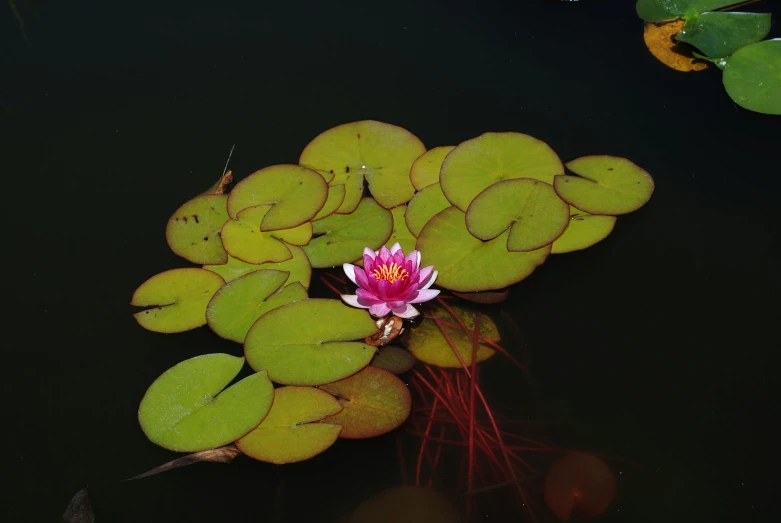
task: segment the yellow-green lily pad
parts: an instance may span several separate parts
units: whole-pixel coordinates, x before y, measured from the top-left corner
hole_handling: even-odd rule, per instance
[[[329,186],[327,200],[319,212],[314,217],[311,221],[316,221],[324,218],[336,212],[344,200],[345,196],[345,186],[341,183],[340,185]]]
[[[625,214],[637,210],[649,200],[654,190],[654,182],[649,173],[627,159],[605,155],[592,155],[578,158],[567,163],[567,168],[578,176],[565,175],[555,176],[554,187],[558,195],[569,204],[590,214],[613,215]]]
[[[165,271],[150,278],[137,288],[131,300],[131,305],[142,307],[156,307],[136,313],[134,317],[141,326],[148,330],[163,333],[175,333],[190,330],[206,324],[206,308],[209,301],[217,290],[225,284],[222,277],[210,271],[198,268],[182,268]]]
[[[502,289],[529,276],[535,268],[544,262],[550,251],[550,245],[529,252],[509,252],[506,248],[509,230],[489,241],[484,242],[474,237],[467,229],[465,222],[465,214],[453,206],[440,212],[429,221],[418,236],[417,248],[421,254],[424,265],[433,265],[439,272],[436,285],[451,290],[463,292],[472,292]]]
[[[570,205],[570,220],[563,234],[554,241],[551,248],[551,254],[557,254],[571,252],[587,248],[601,241],[611,233],[617,220],[616,216],[593,215]]]
[[[559,198],[552,185],[530,178],[518,178],[495,183],[480,193],[471,203],[466,214],[466,224],[470,233],[481,240],[490,240],[509,229],[507,248],[510,252],[532,251],[551,243],[563,233],[569,220],[569,205]]]
[[[220,447],[241,438],[257,426],[267,416],[273,400],[273,386],[265,372],[253,374],[225,389],[239,372],[244,364],[244,358],[219,353],[199,356],[183,361],[163,373],[148,389],[139,406],[138,417],[142,430],[151,441],[168,449],[181,452],[195,452]]]
[[[227,195],[203,195],[192,199],[184,204],[172,215],[167,224],[166,231],[166,238],[169,246],[174,253],[189,261],[199,264],[218,264],[226,262],[228,255],[221,242],[220,233],[222,226],[229,218],[226,207]]]
[[[228,283],[218,290],[209,303],[206,312],[207,323],[215,333],[222,337],[239,343],[243,343],[247,333],[256,320],[271,309],[296,300],[306,299],[308,295],[306,290],[298,281],[283,287],[289,276],[289,272],[270,270],[258,270],[240,277]]]
[[[444,194],[450,202],[464,212],[475,197],[488,187],[500,181],[518,178],[533,178],[552,185],[554,176],[564,173],[563,165],[554,151],[544,142],[528,135],[514,132],[495,133],[489,132],[460,144],[448,154],[443,163],[440,175],[440,184]]]
[[[286,246],[292,254],[292,258],[281,262],[270,262],[259,264],[251,264],[230,256],[225,264],[219,265],[204,265],[203,268],[216,273],[223,277],[225,282],[229,282],[243,275],[254,271],[266,269],[290,272],[290,276],[286,282],[288,284],[298,281],[306,288],[309,288],[311,281],[311,266],[308,258],[301,247],[288,244]]]
[[[722,62],[716,62],[723,70],[723,84],[729,96],[739,105],[749,110],[767,114],[781,115],[781,76],[778,72],[781,68],[781,38],[776,38],[748,45],[739,49],[731,56]]]
[[[276,230],[267,232],[261,231],[259,225],[272,207],[268,205],[260,205],[243,210],[238,215],[237,219],[228,220],[223,227],[221,235],[225,250],[232,256],[250,264],[257,264],[269,262],[282,262],[292,258],[292,252],[287,245],[306,245],[312,237],[312,225],[310,221],[289,229]]]
[[[316,268],[331,267],[352,262],[360,258],[364,248],[368,247],[377,251],[389,238],[393,230],[393,217],[390,211],[381,207],[371,198],[364,198],[354,212],[345,215],[341,214],[333,214],[324,219],[312,223],[315,236],[304,248],[312,266]]]
[[[396,243],[400,244],[404,252],[408,253],[415,249],[416,239],[409,230],[406,224],[405,217],[407,205],[401,205],[390,210],[393,218],[393,230],[390,237],[385,244],[389,248]]]
[[[359,204],[363,195],[364,177],[374,198],[384,208],[391,208],[410,201],[414,191],[409,175],[412,164],[426,149],[420,140],[408,131],[400,127],[376,121],[366,120],[339,125],[320,134],[309,143],[300,156],[299,164],[313,169],[326,171],[334,175],[329,185],[345,185],[346,192],[344,200],[337,212],[344,214],[352,212]]]
[[[328,194],[328,186],[322,176],[312,170],[296,165],[275,165],[255,172],[237,184],[230,193],[227,203],[228,214],[236,220],[240,211],[262,205],[269,207],[258,225],[263,232],[294,228],[312,219],[326,202]]]
[[[443,162],[445,158],[456,146],[439,146],[427,151],[418,158],[412,165],[410,172],[410,180],[417,191],[420,191],[426,187],[439,183],[440,171]]]
[[[427,317],[418,325],[411,329],[408,344],[409,351],[419,360],[431,365],[448,368],[462,368],[461,363],[453,351],[450,344],[433,318]],[[467,365],[471,365],[474,346],[474,331],[476,323],[476,312],[456,305],[450,305],[459,318],[455,318],[442,306],[431,309],[433,316],[450,324],[444,326],[449,338],[455,345],[462,359]],[[499,342],[501,338],[495,323],[489,316],[481,313],[480,322],[480,336],[492,342]],[[477,363],[483,361],[493,356],[496,352],[487,344],[479,340],[477,352]],[[459,319],[466,327],[468,334],[460,327]]]
[[[319,388],[335,395],[343,410],[329,418],[328,422],[344,426],[339,437],[350,439],[370,438],[392,431],[405,422],[411,412],[411,396],[406,385],[392,373],[380,368],[370,366],[364,368],[359,372],[345,379],[320,386]]]
[[[407,210],[405,214],[405,219],[407,226],[411,233],[417,237],[425,225],[431,218],[443,210],[451,206],[451,204],[444,195],[438,183],[426,187],[415,195],[411,201],[407,204]]]
[[[275,389],[272,408],[262,423],[248,434],[237,441],[236,445],[241,452],[257,460],[277,464],[293,463],[311,458],[324,451],[336,441],[342,428],[340,425],[331,423],[328,417],[338,413],[342,408],[336,399],[328,393],[312,387],[285,386]]]
[[[307,299],[286,304],[267,312],[255,322],[245,339],[245,354],[248,364],[255,370],[267,370],[273,382],[289,385],[318,385],[339,380],[351,375],[368,365],[375,354],[376,349],[360,340],[377,333],[377,327],[366,310],[351,308],[336,300],[322,299]]]
[[[387,345],[380,348],[374,357],[371,362],[371,366],[377,367],[388,371],[394,374],[402,374],[411,370],[417,361],[415,357],[409,351],[394,345]]]

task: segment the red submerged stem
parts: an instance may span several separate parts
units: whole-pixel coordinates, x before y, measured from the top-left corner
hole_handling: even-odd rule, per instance
[[[428,420],[424,434],[427,436],[421,439],[421,444],[418,456],[416,470],[415,485],[420,485],[421,473],[423,457],[426,448],[427,438],[430,433],[433,422],[434,414],[436,410],[438,399],[436,396],[433,402],[433,406],[431,411],[431,415]]]
[[[477,352],[479,341],[480,313],[478,312],[475,319],[475,327],[473,339],[471,370],[471,375],[469,395],[469,431],[468,464],[467,491],[471,492],[474,487],[474,448],[475,416],[475,398]],[[466,522],[468,522],[471,512],[471,497],[467,497],[466,504]]]

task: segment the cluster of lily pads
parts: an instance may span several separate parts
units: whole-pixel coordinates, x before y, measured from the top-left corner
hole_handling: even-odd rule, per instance
[[[339,438],[364,438],[384,434],[400,426],[410,414],[411,397],[405,383],[395,375],[408,371],[418,360],[444,367],[459,367],[472,360],[473,340],[454,325],[450,334],[425,318],[409,332],[408,349],[371,343],[380,327],[365,309],[350,308],[338,300],[308,296],[313,270],[348,264],[362,265],[362,252],[398,243],[406,253],[418,249],[424,263],[438,269],[437,285],[469,300],[487,304],[505,298],[508,287],[530,275],[550,254],[580,250],[603,240],[613,229],[617,215],[633,212],[649,200],[655,184],[648,173],[627,159],[609,156],[583,156],[564,164],[547,144],[530,136],[514,132],[488,133],[454,146],[426,149],[418,138],[403,128],[376,121],[361,121],[333,127],[308,143],[296,164],[269,166],[248,176],[225,194],[230,172],[215,187],[180,206],[167,222],[166,237],[173,252],[199,267],[177,268],[152,276],[136,290],[130,304],[147,308],[133,315],[142,328],[161,333],[178,333],[206,325],[221,337],[243,345],[244,357],[220,353],[192,357],[167,370],[150,387],[140,403],[138,418],[143,431],[152,442],[178,452],[197,452],[232,444],[242,453],[265,462],[287,463],[310,458],[331,446]],[[495,324],[484,315],[479,327],[481,343],[475,353],[479,361],[492,356],[491,342],[500,339]],[[474,325],[474,314],[456,305],[462,323]],[[254,372],[230,386],[246,362]]]
[[[702,69],[706,64],[682,60],[680,55],[670,50],[672,39],[689,44],[701,51],[693,53],[696,58],[712,62],[723,71],[723,83],[728,94],[738,105],[753,111],[770,114],[781,114],[781,79],[778,74],[781,63],[781,39],[762,40],[767,36],[771,28],[771,15],[767,13],[726,12],[719,10],[746,3],[733,0],[638,0],[636,6],[637,13],[646,23],[646,42],[655,56],[671,67],[686,71]]]

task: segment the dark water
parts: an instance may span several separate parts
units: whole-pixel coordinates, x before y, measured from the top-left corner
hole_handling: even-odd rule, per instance
[[[333,521],[376,492],[398,481],[394,438],[342,443],[309,462],[277,468],[242,458],[230,465],[205,464],[136,482],[118,482],[171,459],[170,453],[149,443],[137,426],[136,409],[146,387],[165,369],[198,353],[241,351],[203,329],[170,337],[145,331],[131,318],[130,295],[149,275],[186,263],[169,252],[162,232],[174,208],[211,184],[220,174],[231,144],[237,145],[230,165],[240,177],[266,165],[296,161],[303,146],[316,134],[339,123],[370,118],[402,125],[430,146],[454,144],[487,131],[519,130],[548,142],[564,160],[600,152],[628,157],[654,175],[657,191],[644,209],[621,219],[609,239],[583,252],[554,257],[518,286],[506,308],[519,323],[533,361],[536,414],[556,428],[551,436],[571,446],[608,453],[641,463],[640,468],[617,465],[619,496],[604,520],[635,522],[670,521],[769,521],[780,484],[771,448],[778,413],[779,235],[778,205],[781,120],[738,109],[723,91],[718,70],[688,75],[668,70],[649,56],[631,0],[434,2],[50,2],[17,0],[30,42],[26,46],[6,5],[2,7],[1,157],[4,188],[2,268],[4,393],[2,521],[55,522],[72,495],[87,484],[100,522]],[[495,366],[494,378],[484,378],[496,401],[510,408],[529,403],[507,381],[511,373]],[[780,3],[768,0],[750,8],[774,12],[773,36],[779,37]],[[274,512],[280,478],[286,485]]]

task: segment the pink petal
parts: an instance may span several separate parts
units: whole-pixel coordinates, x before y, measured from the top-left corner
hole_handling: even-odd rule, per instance
[[[369,306],[360,304],[356,295],[341,295],[342,300],[349,305],[360,308],[369,308]]]
[[[407,319],[413,318],[419,315],[419,312],[411,305],[407,304],[404,308],[393,309],[393,312],[396,316]]]
[[[405,307],[406,303],[405,301],[391,301],[385,303],[393,310],[399,309],[403,309]]]
[[[380,317],[386,316],[390,313],[391,309],[383,302],[383,303],[376,304],[369,307],[369,311],[372,315]]]
[[[437,296],[440,292],[440,290],[424,289],[418,291],[417,296],[410,300],[408,300],[408,303],[420,303],[424,302],[429,301]]]
[[[405,260],[412,264],[412,270],[418,269],[420,264],[420,253],[416,250],[412,250],[407,256]]]
[[[354,274],[355,278],[353,281],[360,287],[368,289],[370,287],[369,280],[365,272],[362,268],[358,267],[354,267]]]
[[[378,280],[376,286],[372,290],[376,290],[376,294],[378,298],[384,300],[388,299],[390,289],[390,285],[387,280]]]
[[[353,283],[357,284],[355,274],[355,266],[351,264],[347,263],[346,262],[343,266],[344,271],[347,276]]]
[[[395,255],[397,251],[401,250],[401,247],[399,243],[398,242],[394,244],[393,245],[390,249],[390,253]],[[403,251],[402,254],[403,256]]]
[[[367,247],[366,247],[363,252],[363,256],[365,257],[369,256],[372,260],[376,257],[377,253],[371,249]]]
[[[373,271],[375,264],[375,258],[364,254],[363,259],[363,266],[364,270],[368,273],[370,273]]]
[[[367,307],[374,304],[382,302],[377,296],[370,292],[364,289],[360,288],[356,290],[357,297],[360,303],[364,304],[363,306]]]
[[[428,279],[423,285],[424,286],[420,287],[421,290],[425,289],[428,289],[435,281],[437,277],[438,273],[438,271],[434,270]]]
[[[404,260],[405,260],[403,251],[400,250],[393,254],[393,262],[400,266],[400,267],[404,267]]]
[[[386,263],[387,261],[391,256],[390,250],[385,246],[382,246],[378,253],[377,257],[379,257],[382,263]]]
[[[433,271],[433,266],[429,266],[420,270],[419,282],[422,284],[425,284],[429,278]]]

